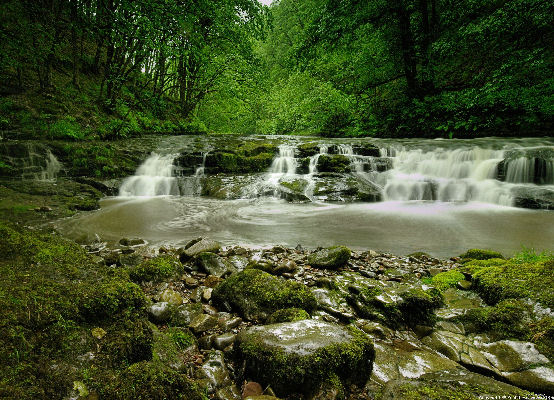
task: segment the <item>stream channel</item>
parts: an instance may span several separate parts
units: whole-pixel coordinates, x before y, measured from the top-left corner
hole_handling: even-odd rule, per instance
[[[554,249],[554,140],[550,138],[450,140],[335,139],[287,137],[234,137],[241,147],[247,144],[250,152],[246,161],[239,159],[226,170],[221,167],[235,150],[225,150],[226,138],[181,136],[165,138],[133,175],[120,182],[119,195],[102,199],[100,209],[57,222],[56,226],[65,235],[81,241],[92,240],[98,235],[102,240],[115,242],[124,237],[140,237],[153,246],[182,246],[195,237],[206,236],[226,244],[265,247],[279,244],[294,247],[299,244],[307,248],[340,244],[356,249],[368,249],[399,254],[423,251],[437,257],[450,257],[471,248],[495,249],[509,256],[525,247],[541,251]],[[267,166],[263,166],[263,150],[271,153]]]

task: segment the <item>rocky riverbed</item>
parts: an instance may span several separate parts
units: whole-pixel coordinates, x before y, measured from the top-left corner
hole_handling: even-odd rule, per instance
[[[3,289],[2,341],[5,359],[2,393],[10,398],[125,399],[131,398],[234,399],[471,399],[486,395],[507,395],[531,398],[536,394],[554,395],[553,343],[554,329],[552,288],[554,258],[544,254],[522,253],[508,260],[493,251],[474,250],[444,261],[419,252],[403,257],[372,251],[353,251],[343,246],[311,250],[278,246],[264,250],[222,245],[208,238],[192,239],[184,248],[151,248],[140,238],[122,238],[116,247],[99,241],[80,247],[54,235],[43,235],[2,225],[2,253],[9,255],[1,264],[7,279]],[[55,349],[44,347],[59,342]]]

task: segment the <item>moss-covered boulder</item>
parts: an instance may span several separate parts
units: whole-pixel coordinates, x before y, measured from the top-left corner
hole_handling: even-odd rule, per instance
[[[313,295],[307,287],[299,283],[282,280],[260,270],[254,269],[247,269],[232,275],[214,289],[212,296],[213,301],[223,307],[240,313],[245,318],[251,320],[264,320],[272,313],[280,309],[292,307],[300,308],[310,312],[316,308],[316,301]]]
[[[182,264],[171,255],[162,255],[149,260],[147,260],[134,267],[130,268],[129,273],[131,279],[135,282],[145,282],[154,281],[156,282],[173,277],[183,272]]]
[[[197,386],[185,375],[171,369],[158,362],[153,361],[151,362],[143,361],[132,365],[118,374],[108,387],[101,391],[102,398],[121,400],[135,399],[137,400],[166,399],[189,400],[207,400],[207,398]]]
[[[344,155],[337,154],[333,155],[328,155],[324,154],[319,157],[318,161],[317,168],[319,172],[329,172],[346,173],[351,172],[351,163],[349,158]]]
[[[371,373],[374,354],[373,346],[368,336],[354,327],[345,327],[315,320],[304,320],[300,321],[253,327],[243,331],[236,337],[234,357],[240,362],[244,362],[246,366],[246,378],[271,386],[280,397],[296,393],[310,395],[317,391],[322,384],[331,383],[336,387],[342,388],[350,384],[364,385]]]
[[[459,271],[454,269],[449,271],[439,273],[432,278],[432,284],[438,289],[442,291],[447,289],[451,287],[455,287],[461,281],[465,280],[464,274]]]
[[[386,384],[382,392],[378,398],[381,400],[394,400],[398,399],[407,400],[478,400],[489,396],[493,398],[505,396],[515,398],[531,398],[533,394],[497,380],[464,370],[450,370],[426,374],[417,379],[402,379],[390,381]]]
[[[344,246],[332,246],[334,247],[325,248],[317,251],[313,253],[308,256],[308,263],[313,266],[319,268],[334,269],[339,268],[346,265],[351,255],[351,250]]]
[[[299,320],[310,319],[310,316],[305,310],[297,308],[288,308],[286,309],[278,310],[271,314],[267,321],[268,324],[299,321]]]
[[[495,259],[496,258],[500,259],[504,259],[501,253],[491,250],[475,249],[471,249],[460,255],[460,258],[462,258],[462,261],[479,260]]]
[[[209,274],[214,276],[221,277],[229,275],[234,272],[236,272],[236,268],[225,260],[220,257],[216,254],[211,252],[205,252],[198,254],[195,258],[196,265],[202,270]]]

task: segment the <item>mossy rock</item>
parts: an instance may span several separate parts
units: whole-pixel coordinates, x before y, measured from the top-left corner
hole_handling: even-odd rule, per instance
[[[466,263],[465,269],[472,274],[472,281],[475,289],[488,304],[494,304],[504,299],[513,298],[529,298],[540,303],[544,306],[554,309],[554,293],[552,289],[554,285],[554,257],[550,256],[540,261],[534,262],[521,262],[515,258],[505,261],[494,259]]]
[[[434,286],[439,290],[443,291],[451,287],[455,287],[458,282],[465,280],[465,275],[458,270],[454,269],[449,271],[439,273],[433,277],[431,281]]]
[[[296,393],[301,393],[308,396],[317,392],[321,385],[334,380],[341,386],[347,386],[351,384],[364,385],[371,374],[374,352],[373,346],[368,336],[353,327],[345,327],[315,320],[303,320],[291,322],[253,327],[239,333],[234,348],[234,357],[240,362],[246,362],[246,378],[271,386],[280,397]]]
[[[134,282],[161,281],[175,276],[182,273],[183,269],[181,263],[172,256],[168,255],[162,255],[143,262],[137,266],[133,267],[129,270],[129,276]]]
[[[308,185],[307,181],[303,179],[294,179],[296,180],[288,181],[281,181],[279,182],[280,186],[281,186],[295,193],[303,193]]]
[[[308,256],[308,262],[310,265],[318,268],[335,269],[346,265],[351,255],[350,249],[344,246],[333,246],[333,247],[322,249],[317,251],[313,253]]]
[[[284,309],[278,310],[272,314],[270,316],[266,322],[269,324],[288,322],[293,322],[297,321],[311,318],[309,314],[305,310],[297,308],[288,308]]]
[[[260,270],[254,269],[246,269],[232,275],[214,289],[212,297],[215,303],[231,310],[239,312],[244,318],[251,320],[264,320],[272,313],[280,309],[294,307],[303,309],[310,313],[316,306],[316,299],[306,286],[296,282],[285,281]]]
[[[411,380],[407,379],[394,380],[387,382],[377,399],[382,400],[391,400],[395,399],[410,400],[477,400],[489,397],[493,398],[506,396],[506,398],[532,398],[533,394],[508,384],[493,379],[488,377],[464,370],[448,370],[435,373],[424,374],[418,379]]]
[[[476,249],[470,249],[464,253],[460,255],[460,256],[464,262],[470,260],[485,260],[498,258],[499,259],[504,259],[503,255],[498,252],[490,250]]]
[[[344,155],[327,155],[325,154],[320,156],[318,162],[317,167],[319,172],[327,172],[346,173],[351,172],[351,163],[349,158]]]
[[[141,289],[129,280],[124,270],[105,267],[97,264],[79,245],[52,234],[44,235],[33,231],[21,230],[0,223],[0,233],[4,239],[0,242],[0,251],[4,255],[0,260],[0,345],[2,349],[0,372],[1,397],[24,399],[68,397],[73,381],[81,381],[86,370],[91,381],[99,382],[122,366],[151,357],[151,333],[148,328],[144,309],[146,299]],[[91,333],[92,328],[102,328],[107,335],[97,338]],[[93,360],[82,356],[91,352],[97,355]]]
[[[117,400],[126,400],[130,399],[141,400],[161,400],[165,399],[188,400],[207,400],[207,398],[198,387],[197,385],[184,375],[169,368],[158,362],[153,362],[143,361],[133,364],[124,370],[101,392],[102,398]]]

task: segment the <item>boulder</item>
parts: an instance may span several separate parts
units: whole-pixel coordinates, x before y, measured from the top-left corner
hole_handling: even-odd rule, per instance
[[[400,379],[389,381],[385,386],[381,394],[380,400],[417,399],[436,400],[451,399],[478,400],[489,396],[492,398],[530,398],[533,394],[525,391],[513,386],[476,373],[470,372],[466,370],[458,370],[454,369],[426,374],[417,379]]]
[[[249,320],[264,320],[272,313],[279,309],[293,307],[300,308],[310,312],[316,308],[316,300],[307,287],[297,282],[285,281],[260,270],[254,269],[247,269],[232,275],[214,289],[212,296],[213,301],[229,311],[236,311]]]
[[[196,256],[196,263],[199,268],[204,271],[211,275],[218,277],[223,277],[237,271],[236,268],[231,264],[227,262],[220,257],[216,254],[211,252],[202,252]]]
[[[217,319],[211,315],[205,314],[200,314],[193,319],[189,325],[189,327],[194,333],[199,334],[214,328],[217,326]]]
[[[371,373],[374,356],[373,346],[369,337],[354,327],[347,327],[315,320],[303,320],[299,321],[251,327],[238,334],[234,348],[234,356],[240,363],[244,362],[246,366],[246,378],[271,386],[280,397],[295,393],[301,393],[308,396],[319,390],[322,384],[332,382],[339,387],[348,384],[364,385]]]
[[[205,252],[217,253],[221,248],[221,244],[218,242],[207,238],[203,238],[198,241],[188,248],[183,251],[181,255],[182,258],[189,258],[189,259],[198,255]]]
[[[313,253],[308,256],[308,263],[313,266],[318,268],[335,269],[346,265],[351,255],[351,250],[344,246],[333,246],[333,247],[322,249],[317,251]]]
[[[209,394],[214,393],[218,389],[230,386],[232,382],[221,351],[217,351],[210,352],[208,357],[200,369],[196,372],[196,378],[207,381],[206,389]]]

